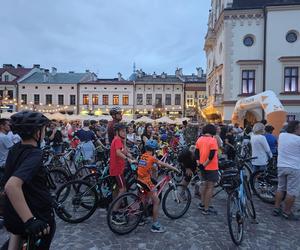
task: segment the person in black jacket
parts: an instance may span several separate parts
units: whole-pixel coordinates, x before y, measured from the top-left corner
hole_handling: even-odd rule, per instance
[[[52,204],[52,198],[47,184],[47,177],[45,169],[42,165],[42,152],[40,148],[40,144],[45,135],[45,126],[49,121],[44,115],[38,112],[28,111],[23,111],[16,114],[11,117],[12,129],[20,135],[22,142],[14,145],[10,150],[7,159],[5,167],[5,176],[4,174],[6,199],[4,210],[4,225],[11,234],[10,244],[10,249],[15,249],[22,237],[29,238],[40,239],[39,244],[35,249],[49,249],[55,230],[55,222]]]

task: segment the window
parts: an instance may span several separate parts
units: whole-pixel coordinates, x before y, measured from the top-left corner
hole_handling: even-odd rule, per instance
[[[243,44],[248,47],[251,47],[254,43],[254,37],[251,35],[246,35],[243,40]]]
[[[165,99],[165,105],[171,105],[171,94],[166,94]]]
[[[137,94],[137,105],[143,105],[143,94]]]
[[[7,91],[8,99],[13,99],[14,98],[13,91],[14,90],[9,90]]]
[[[48,86],[47,89],[50,89],[50,86]]]
[[[61,90],[62,88],[60,85],[59,89]]]
[[[9,75],[5,75],[4,77],[4,81],[7,82],[9,81]]]
[[[35,105],[39,105],[40,103],[40,95],[38,94],[34,94],[34,103]]]
[[[127,95],[123,95],[122,100],[122,104],[125,105],[129,105],[129,96]]]
[[[25,89],[25,86],[22,86],[22,89]]]
[[[64,95],[58,95],[58,105],[64,105]]]
[[[297,36],[298,38],[296,31],[289,31],[286,36],[286,38],[287,42],[292,43],[296,42],[297,40]]]
[[[146,94],[146,105],[152,105],[152,94]]]
[[[73,90],[74,88],[72,85],[71,89]]]
[[[83,105],[89,105],[89,95],[87,94],[83,94]]]
[[[299,76],[298,71],[298,67],[285,67],[284,72],[284,92],[298,92],[298,80]]]
[[[158,107],[162,107],[162,94],[156,94],[155,97],[155,105]]]
[[[52,102],[52,95],[47,94],[46,97],[46,105],[49,105],[50,104],[51,106]]]
[[[75,101],[76,99],[75,95],[70,95],[70,105],[76,105],[76,101]]]
[[[222,84],[222,75],[219,75],[219,92],[221,95],[223,87]]]
[[[119,105],[119,95],[113,95],[113,105]]]
[[[109,96],[107,95],[103,95],[102,97],[102,101],[103,105],[109,105]]]
[[[194,98],[192,98],[188,96],[187,99],[187,106],[194,106]]]
[[[181,105],[181,95],[179,94],[175,94],[175,105]]]
[[[255,85],[255,70],[243,70],[242,73],[242,94],[253,94],[255,90],[254,91]]]
[[[98,105],[99,101],[98,95],[97,94],[93,94],[92,97],[92,104],[94,105]]]
[[[38,89],[38,86],[35,86],[35,89]]]
[[[27,94],[22,94],[21,97],[21,103],[26,105],[27,103]]]

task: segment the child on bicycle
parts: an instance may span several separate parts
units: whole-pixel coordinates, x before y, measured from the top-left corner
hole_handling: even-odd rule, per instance
[[[157,170],[157,165],[173,170],[178,171],[176,168],[168,164],[158,160],[154,156],[154,151],[158,148],[158,144],[156,140],[151,140],[151,139],[146,142],[145,147],[145,153],[141,157],[138,163],[138,179],[137,177],[138,182],[148,193],[148,197],[151,198],[153,205],[153,223],[151,229],[152,232],[160,233],[165,232],[165,228],[161,226],[162,225],[158,222],[159,208],[160,201],[155,189],[155,185],[156,181],[151,178],[154,171]]]

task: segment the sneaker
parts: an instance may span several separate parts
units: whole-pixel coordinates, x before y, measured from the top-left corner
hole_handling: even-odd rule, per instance
[[[299,216],[294,214],[295,213],[286,214],[288,213],[283,212],[282,214],[283,218],[287,219],[285,220],[295,221],[299,221],[300,219],[300,217]]]
[[[210,215],[209,210],[207,210],[203,209],[202,212],[203,215],[209,215],[209,213]]]
[[[203,207],[204,208],[199,210],[202,210],[202,214],[205,215],[212,215],[210,214],[217,215],[218,214],[217,211],[216,211],[211,207],[210,206],[208,210],[203,209],[205,208]]]
[[[204,205],[201,203],[199,203],[198,207],[200,210],[204,210]],[[209,206],[209,210],[213,210],[215,208],[213,206]]]
[[[159,222],[154,223],[151,227],[151,232],[158,233],[164,233],[166,231],[164,227],[162,226],[161,225]]]
[[[281,208],[274,208],[272,214],[273,216],[277,216],[276,217],[281,215],[282,213],[282,212]]]
[[[112,215],[112,222],[116,225],[122,225],[126,224],[126,222],[124,216],[120,214],[116,213]]]

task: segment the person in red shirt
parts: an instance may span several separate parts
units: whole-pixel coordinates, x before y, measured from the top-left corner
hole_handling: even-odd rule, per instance
[[[110,167],[109,165],[110,176],[113,176],[115,179],[119,190],[118,195],[120,195],[125,192],[126,192],[126,185],[124,177],[124,172],[126,163],[126,159],[129,163],[131,163],[135,162],[130,154],[126,149],[125,145],[126,133],[126,125],[120,123],[115,126],[115,132],[116,134],[111,144],[110,153]]]
[[[114,126],[119,123],[121,122],[122,118],[122,111],[120,107],[116,106],[110,110],[110,114],[113,119],[113,120],[108,123],[108,131],[107,129],[108,135],[109,143],[112,143],[113,140],[115,135]]]
[[[214,211],[211,208],[209,211],[209,206],[211,199],[213,193],[214,185],[219,179],[218,168],[218,144],[216,138],[214,137],[216,134],[216,127],[212,124],[208,124],[203,127],[203,135],[197,140],[196,145],[196,158],[198,161],[199,168],[201,172],[204,182],[201,192],[201,202],[199,207],[204,215],[207,215]]]

